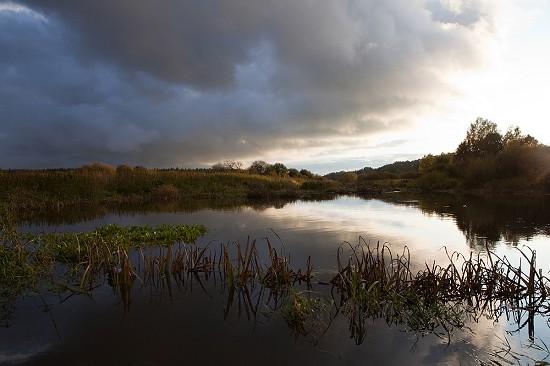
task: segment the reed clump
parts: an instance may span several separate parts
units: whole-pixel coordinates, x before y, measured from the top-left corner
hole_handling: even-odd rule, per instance
[[[338,249],[338,274],[330,281],[339,297],[338,302],[353,320],[351,326],[358,330],[362,329],[365,318],[384,318],[388,323],[403,324],[422,333],[431,333],[438,329],[442,329],[448,334],[455,328],[462,328],[469,317],[475,319],[482,314],[498,319],[501,314],[517,314],[523,312],[529,316],[522,326],[528,325],[531,334],[534,315],[549,316],[550,312],[548,297],[550,282],[536,267],[536,253],[529,250],[519,252],[523,260],[517,267],[511,264],[506,257],[501,258],[488,248],[484,254],[471,254],[467,257],[459,253],[447,253],[449,262],[445,267],[434,263],[415,272],[411,269],[410,254],[407,248],[400,254],[393,254],[388,245],[378,243],[374,246],[369,245],[360,237],[360,244],[356,246],[346,243]],[[350,249],[347,260],[343,260],[344,248]]]

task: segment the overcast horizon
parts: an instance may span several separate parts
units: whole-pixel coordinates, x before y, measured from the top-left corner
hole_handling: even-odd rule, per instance
[[[547,145],[550,139],[550,0],[323,0],[245,0],[88,1],[41,0],[0,1],[0,168],[72,167],[96,161],[154,167],[205,167],[222,160],[282,162],[291,167],[306,168],[318,173],[376,167],[399,160],[413,160],[429,153],[453,152],[477,116],[496,121],[502,131],[515,124]]]

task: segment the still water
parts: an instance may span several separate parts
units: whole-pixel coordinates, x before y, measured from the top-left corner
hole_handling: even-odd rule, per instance
[[[439,364],[481,364],[492,360],[504,364],[519,361],[523,364],[531,364],[548,356],[543,343],[550,344],[550,332],[545,318],[535,319],[535,340],[529,340],[526,328],[518,329],[518,324],[503,318],[497,322],[481,317],[464,329],[453,332],[450,339],[432,334],[417,334],[401,326],[389,325],[382,319],[368,321],[363,340],[359,342],[352,335],[345,317],[337,317],[327,322],[317,334],[297,336],[287,325],[279,313],[261,305],[254,314],[244,308],[240,298],[228,307],[227,294],[211,281],[172,289],[152,289],[135,284],[131,304],[128,309],[107,285],[98,287],[91,296],[64,297],[50,294],[26,297],[18,301],[6,327],[0,328],[0,364],[51,365],[167,365],[189,362],[207,364],[320,365]],[[393,252],[409,248],[413,265],[420,266],[435,261],[444,264],[448,261],[444,247],[451,251],[483,253],[488,249],[519,263],[518,249],[528,246],[537,252],[537,265],[546,274],[550,269],[550,201],[546,199],[485,200],[450,196],[408,196],[395,194],[375,197],[342,196],[324,200],[260,202],[191,202],[174,205],[109,209],[102,208],[31,218],[20,227],[22,231],[45,232],[87,231],[108,223],[125,225],[202,224],[209,230],[197,245],[233,241],[246,242],[247,238],[269,238],[273,245],[290,253],[292,263],[302,267],[310,255],[317,280],[328,280],[335,273],[337,248],[345,241],[356,243],[360,237],[372,244],[388,242]],[[314,285],[313,291],[327,291]],[[512,348],[507,354],[497,351]]]

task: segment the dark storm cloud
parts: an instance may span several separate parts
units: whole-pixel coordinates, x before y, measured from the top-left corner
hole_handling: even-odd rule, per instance
[[[94,160],[155,165],[198,164],[220,159],[256,157],[274,150],[316,146],[328,140],[362,136],[407,125],[406,117],[450,91],[441,78],[447,71],[476,64],[482,55],[474,27],[490,20],[488,9],[469,0],[463,7],[451,6],[446,2],[399,0],[376,1],[372,0],[275,0],[253,1],[238,0],[94,1],[30,0],[19,3],[0,3],[0,164],[10,166],[72,165]]]

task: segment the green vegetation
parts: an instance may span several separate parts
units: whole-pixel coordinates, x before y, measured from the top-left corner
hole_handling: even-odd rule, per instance
[[[324,298],[316,296],[309,291],[299,291],[291,290],[283,305],[281,310],[282,316],[290,329],[294,332],[295,336],[305,336],[312,335],[315,337],[322,334],[322,331],[330,325],[330,317],[326,315],[330,312],[332,304]]]
[[[321,184],[316,186],[315,182],[322,182],[323,178],[316,176],[305,170],[299,172],[294,169],[289,170],[281,163],[271,165],[263,162],[256,162],[248,169],[241,169],[239,163],[227,162],[215,166],[211,169],[148,169],[141,167],[132,168],[124,165],[115,168],[109,165],[97,163],[84,166],[78,169],[20,170],[0,171],[0,201],[9,202],[12,208],[20,210],[57,209],[68,206],[103,203],[135,203],[173,201],[191,198],[196,199],[294,197],[315,193],[322,193],[332,187]],[[301,188],[304,183],[312,183],[316,188],[315,192],[308,188]],[[261,170],[255,169],[261,165]]]
[[[367,168],[354,172],[331,173],[326,177],[339,182],[342,186],[351,187],[349,174],[357,174],[356,192],[380,192],[396,190],[443,191],[457,191],[477,193],[532,194],[550,193],[550,147],[541,144],[532,136],[523,134],[518,127],[510,128],[504,135],[500,133],[495,123],[479,117],[470,127],[464,140],[453,153],[445,153],[438,155],[428,155],[419,160],[393,163],[376,169]]]
[[[115,225],[108,225],[86,233],[20,234],[15,229],[15,223],[8,210],[4,207],[0,212],[0,319],[9,313],[10,308],[16,298],[22,294],[54,286],[77,292],[84,292],[91,288],[98,279],[107,274],[112,281],[126,278],[125,283],[136,277],[135,271],[129,260],[129,251],[136,249],[151,245],[171,246],[175,243],[193,243],[207,231],[202,225],[164,225],[157,227],[123,227]],[[78,287],[71,284],[76,280],[80,281]]]
[[[0,202],[8,202],[14,210],[30,212],[42,209],[59,209],[63,207],[102,204],[169,202],[188,199],[233,199],[298,198],[330,193],[377,193],[397,190],[535,194],[550,193],[550,147],[541,144],[530,135],[525,135],[516,127],[501,135],[495,123],[479,118],[470,127],[464,140],[455,152],[436,155],[428,155],[419,160],[398,162],[375,169],[367,168],[352,172],[339,172],[320,177],[307,170],[288,169],[283,163],[270,164],[263,161],[255,161],[246,169],[238,162],[231,160],[216,164],[210,169],[149,169],[122,165],[117,167],[99,163],[87,165],[77,169],[17,170],[0,171]]]
[[[504,257],[499,257],[486,247],[485,254],[464,256],[457,253],[448,254],[448,263],[442,266],[435,263],[413,270],[408,249],[395,256],[387,245],[370,246],[361,238],[357,245],[345,243],[337,250],[336,271],[328,282],[318,282],[319,286],[331,286],[332,302],[312,292],[314,271],[309,257],[304,268],[295,269],[291,266],[290,255],[274,248],[266,237],[265,255],[254,239],[243,245],[236,243],[219,244],[219,250],[210,246],[184,245],[180,243],[192,243],[206,231],[203,226],[167,225],[156,227],[124,227],[109,225],[87,233],[19,234],[4,211],[0,235],[0,305],[1,315],[8,316],[10,308],[21,294],[48,289],[75,294],[91,294],[99,284],[107,282],[121,298],[125,309],[129,308],[133,286],[136,280],[147,286],[169,289],[173,282],[179,287],[185,287],[190,278],[197,281],[213,279],[227,291],[226,315],[236,297],[249,314],[257,314],[261,302],[252,295],[268,293],[268,302],[275,302],[275,308],[280,308],[284,319],[296,335],[320,334],[338,313],[348,318],[351,334],[357,343],[362,343],[367,332],[366,321],[384,318],[389,325],[397,325],[421,334],[451,335],[452,331],[483,315],[495,319],[512,310],[520,326],[528,326],[531,333],[535,315],[548,316],[550,312],[550,281],[536,266],[536,253],[519,251],[525,262],[517,268]]]

